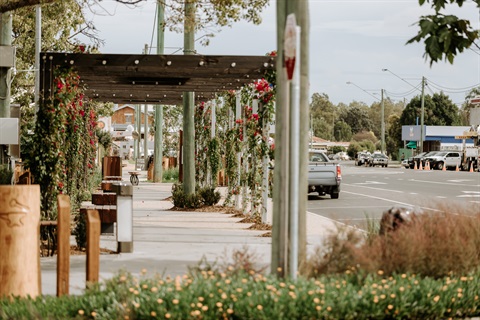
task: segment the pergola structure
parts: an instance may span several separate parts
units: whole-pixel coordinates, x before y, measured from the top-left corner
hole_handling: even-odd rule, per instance
[[[174,105],[182,103],[183,92],[194,92],[196,101],[204,101],[216,98],[214,94],[229,90],[236,90],[247,84],[264,77],[266,73],[275,70],[275,57],[269,56],[223,56],[201,55],[154,55],[59,53],[41,52],[40,99],[49,98],[53,91],[54,69],[59,68],[73,68],[78,74],[82,83],[85,87],[85,96],[92,100],[104,102],[139,104],[151,104]]]

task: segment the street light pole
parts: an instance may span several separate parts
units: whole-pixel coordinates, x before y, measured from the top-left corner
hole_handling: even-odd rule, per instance
[[[384,89],[381,89],[381,153],[384,154],[385,154],[385,130],[384,111]]]
[[[425,81],[425,77],[422,76],[422,81],[421,100],[421,126],[420,130],[421,134],[420,139],[420,152],[423,152],[423,148],[424,134],[425,136],[424,129],[424,112],[425,114],[424,105],[424,97]]]

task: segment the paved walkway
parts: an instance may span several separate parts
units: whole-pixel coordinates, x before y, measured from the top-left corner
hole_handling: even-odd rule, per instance
[[[260,265],[268,266],[271,258],[271,237],[260,237],[265,231],[248,230],[250,224],[240,223],[241,218],[235,218],[230,214],[211,212],[171,211],[173,204],[166,199],[171,195],[172,183],[150,183],[146,181],[146,171],[142,171],[139,185],[134,187],[133,203],[134,211],[134,253],[104,254],[100,255],[100,279],[107,279],[121,269],[129,271],[134,274],[140,274],[144,268],[148,274],[159,273],[172,276],[181,275],[188,271],[189,266],[194,266],[204,257],[210,262],[224,263],[231,260],[233,251],[248,248],[248,252],[255,254]],[[307,230],[309,250],[320,244],[323,236],[330,230],[334,228],[334,224],[331,220],[309,213],[307,217]],[[70,279],[70,294],[80,294],[85,287],[86,271],[86,255],[71,256]],[[56,256],[41,258],[42,280],[42,294],[56,294]],[[101,235],[101,248],[116,250],[115,236],[107,236]],[[129,181],[128,171],[133,170],[133,164],[123,169],[123,181]],[[76,243],[72,236],[72,244]]]

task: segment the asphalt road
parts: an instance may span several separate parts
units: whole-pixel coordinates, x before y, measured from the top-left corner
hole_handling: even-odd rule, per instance
[[[425,171],[414,170],[397,167],[357,167],[351,162],[342,162],[342,185],[339,199],[332,199],[328,196],[317,196],[316,193],[309,194],[308,211],[336,220],[349,225],[354,225],[365,230],[368,219],[379,219],[384,211],[394,206],[407,206],[420,208],[424,211],[448,210],[452,212],[462,212],[466,207],[469,212],[480,212],[480,173],[430,170],[432,171]]]

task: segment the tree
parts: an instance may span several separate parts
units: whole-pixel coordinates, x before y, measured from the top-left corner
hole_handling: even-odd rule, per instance
[[[466,97],[464,102],[460,111],[460,125],[470,125],[470,111],[471,109],[476,107],[476,105],[471,104],[470,99],[480,96],[480,87],[478,87],[471,90]]]
[[[424,125],[449,126],[459,124],[460,121],[458,113],[458,109],[448,96],[447,96],[443,92],[439,93],[436,93],[432,96],[426,94],[424,101],[424,108],[425,112],[424,117]],[[420,119],[421,115],[421,97],[420,95],[413,98],[407,105],[400,118],[400,123],[403,125],[413,125],[417,123],[417,119]]]
[[[314,131],[314,135],[329,140],[334,140],[334,129],[336,109],[335,105],[330,101],[328,95],[324,93],[320,94],[315,92],[312,96],[312,100],[310,104],[310,108]]]
[[[353,134],[358,133],[362,131],[370,131],[372,127],[372,123],[368,115],[368,107],[363,103],[361,103],[354,101],[345,109],[340,113],[339,119],[349,125]]]
[[[401,137],[402,127],[400,121],[400,115],[394,114],[389,117],[387,122],[388,126],[386,138],[386,146],[387,154],[391,155],[391,157],[395,159],[397,155],[397,150],[401,147],[403,147]]]
[[[348,124],[343,121],[339,121],[335,123],[334,131],[335,135],[335,140],[338,141],[350,141],[352,137],[352,132],[351,128]]]
[[[447,4],[455,4],[461,7],[467,0],[419,0],[419,5],[430,4],[435,13],[434,14],[420,17],[420,19],[417,23],[420,29],[417,35],[409,40],[407,44],[415,42],[419,42],[423,40],[425,45],[425,57],[430,60],[431,65],[435,62],[444,59],[453,64],[455,56],[473,45],[480,49],[479,45],[474,42],[479,38],[479,30],[474,30],[471,26],[469,20],[461,19],[454,15],[446,15],[441,12],[445,8]],[[477,6],[480,10],[480,0],[471,0],[478,5]]]

